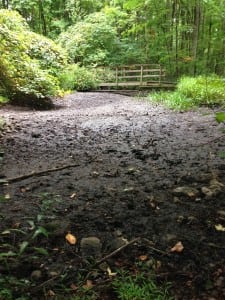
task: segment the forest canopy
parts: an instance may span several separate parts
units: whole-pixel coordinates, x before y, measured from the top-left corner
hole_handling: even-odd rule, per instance
[[[68,52],[69,63],[75,63],[81,66],[88,66],[116,65],[142,63],[157,63],[162,64],[171,80],[176,80],[183,76],[192,76],[216,74],[224,77],[225,69],[225,0],[110,0],[46,0],[2,0],[0,3],[1,15],[0,27],[2,44],[0,50],[5,55],[1,56],[2,73],[12,72],[8,80],[2,80],[1,89],[6,88],[11,97],[19,92],[26,93],[30,88],[34,96],[52,95],[57,94],[60,88],[60,68],[65,65]],[[19,70],[25,70],[25,64],[29,71],[30,81],[22,82],[21,76],[17,77]],[[15,91],[15,87],[19,81],[24,89]],[[15,61],[21,51],[21,61]],[[14,62],[7,66],[6,61]],[[38,82],[33,79],[37,74]],[[5,43],[7,43],[7,49],[12,49],[7,52]],[[73,68],[77,73],[77,66]],[[64,79],[66,79],[64,67]],[[47,78],[43,81],[39,78]],[[71,66],[69,70],[71,75]]]

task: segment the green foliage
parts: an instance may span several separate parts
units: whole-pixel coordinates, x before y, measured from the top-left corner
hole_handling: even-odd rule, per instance
[[[31,282],[27,280],[23,279],[17,279],[16,277],[12,276],[2,276],[0,279],[0,299],[5,300],[15,300],[15,296],[14,298],[13,294],[13,291],[22,290],[26,290],[30,285],[31,287]],[[27,296],[22,296],[22,294],[20,298],[17,297],[16,300],[27,300],[30,298]]]
[[[164,104],[170,108],[178,110],[187,110],[192,108],[206,105],[207,106],[224,105],[225,101],[225,80],[215,75],[210,76],[186,77],[181,78],[177,86],[176,91],[172,92],[164,92],[154,93],[149,95],[150,100],[155,102]],[[223,113],[219,113],[217,116],[217,121],[221,120],[222,123],[223,119]]]
[[[1,90],[3,88],[9,99],[16,103],[21,104],[34,105],[38,106],[50,104],[49,98],[60,93],[59,83],[55,73],[63,67],[66,61],[65,53],[57,46],[49,40],[45,39],[38,35],[29,31],[26,25],[24,26],[20,15],[16,12],[4,10],[0,10],[0,51],[2,54],[0,58],[0,70]],[[13,22],[15,24],[15,28],[13,28]],[[19,23],[19,28],[16,24]]]
[[[80,66],[77,64],[72,64],[61,73],[59,77],[61,86],[64,90],[70,90],[85,91],[96,88],[98,84],[98,78],[97,74],[94,69],[90,69]]]
[[[112,26],[108,24],[107,18],[101,13],[90,15],[83,21],[79,22],[72,26],[65,32],[60,35],[58,40],[60,44],[64,46],[67,50],[69,54],[72,61],[76,63],[79,62],[85,65],[99,65],[108,64],[112,53],[115,49],[116,43],[116,30]]]
[[[185,77],[181,78],[177,86],[177,91],[181,94],[188,98],[193,99],[194,103],[199,106],[202,105],[208,105],[210,106],[223,104],[225,100],[225,79],[214,75],[211,76],[199,76],[194,78],[190,77]]]
[[[113,286],[115,291],[118,296],[118,299],[123,300],[132,300],[136,299],[141,300],[172,300],[173,298],[169,296],[168,287],[169,286],[159,287],[154,279],[155,278],[146,278],[143,272],[139,274],[134,276],[132,276],[126,273],[121,273],[119,277],[116,278],[113,282]]]
[[[176,91],[174,92],[164,92],[160,91],[162,92],[156,92],[149,94],[149,98],[151,102],[152,101],[156,103],[162,104],[166,106],[171,109],[178,110],[187,110],[192,108],[196,106],[195,105],[192,99],[188,98]]]
[[[217,112],[215,116],[217,122],[220,123],[224,123],[225,121],[225,113],[223,112]]]

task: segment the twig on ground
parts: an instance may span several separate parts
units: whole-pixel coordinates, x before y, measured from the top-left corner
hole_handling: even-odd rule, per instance
[[[31,294],[35,293],[39,291],[43,288],[48,286],[54,281],[60,277],[60,275],[57,275],[43,282],[39,285],[35,287],[31,290]]]
[[[169,254],[165,251],[163,251],[154,247],[150,246],[149,244],[151,244],[151,241],[147,240],[149,239],[143,238],[143,241],[147,242],[148,244],[148,247],[152,250],[159,253],[164,255],[168,255]]]
[[[101,264],[107,260],[108,259],[112,257],[120,252],[132,244],[140,240],[140,238],[136,238],[132,240],[131,241],[115,250],[101,259],[96,262],[94,266],[95,267]]]
[[[5,178],[5,180],[3,180],[7,183],[11,183],[20,181],[31,177],[38,176],[53,172],[62,170],[67,168],[80,166],[80,164],[76,164],[78,163],[74,164],[64,165],[60,167],[57,167],[41,171],[34,171],[28,174],[23,175],[15,177],[9,178]]]

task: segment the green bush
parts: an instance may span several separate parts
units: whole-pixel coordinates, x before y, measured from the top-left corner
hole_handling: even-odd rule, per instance
[[[85,91],[96,88],[98,84],[98,79],[96,73],[94,69],[90,69],[83,67],[82,67],[77,64],[72,64],[61,73],[59,77],[61,87],[65,90],[70,90]]]
[[[5,10],[0,10],[0,51],[2,54],[0,58],[0,88],[12,102],[23,105],[40,106],[51,106],[51,101],[49,97],[60,94],[60,88],[58,79],[56,73],[63,69],[66,63],[66,56],[63,50],[53,42],[43,37],[29,31],[21,16],[17,12]]]

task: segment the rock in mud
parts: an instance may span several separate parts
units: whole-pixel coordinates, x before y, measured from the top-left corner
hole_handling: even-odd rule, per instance
[[[80,245],[82,257],[85,258],[93,257],[94,258],[100,258],[101,256],[102,243],[101,242],[97,237],[89,237],[85,238],[82,238]]]
[[[178,187],[174,189],[173,190],[173,194],[176,196],[186,196],[190,198],[195,198],[199,195],[199,191],[195,188],[186,186],[180,186],[182,187]]]

